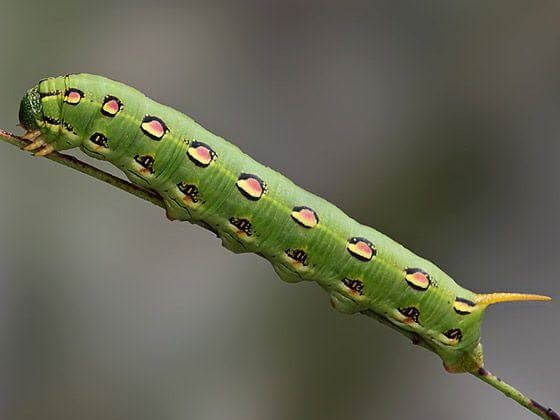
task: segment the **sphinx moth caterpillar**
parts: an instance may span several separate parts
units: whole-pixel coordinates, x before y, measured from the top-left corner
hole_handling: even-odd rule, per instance
[[[480,335],[481,318],[488,305],[500,302],[528,300],[550,300],[546,296],[515,293],[478,294],[462,287],[433,263],[416,255],[383,234],[352,219],[332,204],[300,188],[282,175],[255,161],[229,142],[209,132],[186,115],[149,99],[136,89],[100,76],[84,73],[44,79],[25,93],[20,106],[19,120],[26,133],[24,137],[31,142],[25,149],[35,151],[38,156],[78,147],[89,156],[110,162],[121,170],[133,184],[158,194],[163,200],[168,218],[198,224],[214,232],[226,248],[236,253],[253,252],[269,260],[278,276],[286,282],[315,281],[329,294],[331,305],[338,311],[349,314],[362,313],[390,326],[438,355],[447,371],[457,373],[471,373],[498,389],[541,417],[559,419],[556,413],[529,399],[485,370]]]

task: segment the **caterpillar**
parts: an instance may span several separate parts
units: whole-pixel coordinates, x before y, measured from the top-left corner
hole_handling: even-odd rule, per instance
[[[501,302],[533,300],[548,301],[548,296],[517,293],[476,293],[462,287],[432,262],[418,256],[385,235],[352,219],[334,205],[299,187],[282,175],[252,159],[231,143],[213,134],[184,114],[149,99],[136,89],[100,76],[88,74],[71,74],[43,79],[24,94],[19,111],[19,123],[26,131],[23,138],[31,142],[24,148],[37,156],[45,156],[55,151],[79,148],[88,156],[113,163],[135,185],[158,194],[164,202],[167,218],[197,224],[215,233],[227,249],[236,253],[254,253],[268,260],[279,277],[286,282],[314,281],[328,293],[333,308],[345,314],[365,314],[395,329],[440,357],[446,370],[453,373],[472,373],[543,418],[560,419],[557,413],[526,397],[485,369],[480,334],[482,316],[487,306]]]

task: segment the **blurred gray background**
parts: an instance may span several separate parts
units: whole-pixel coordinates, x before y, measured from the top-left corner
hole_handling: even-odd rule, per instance
[[[1,91],[0,128],[15,129],[19,101],[25,90],[45,76],[77,72],[99,73],[135,86],[156,100],[178,108],[307,189],[329,199],[358,220],[376,228],[437,263],[464,286],[476,291],[528,291],[553,295],[554,302],[498,305],[487,312],[483,332],[488,368],[544,403],[560,408],[559,323],[560,203],[558,165],[560,153],[560,3],[556,1],[248,1],[120,2],[0,0]],[[437,356],[411,345],[407,339],[365,317],[340,315],[329,308],[327,296],[313,284],[288,285],[278,280],[265,260],[251,255],[234,256],[220,246],[216,237],[190,224],[167,221],[162,210],[48,160],[40,160],[0,142],[0,419],[93,419],[175,420],[184,419],[529,419],[532,415],[470,375],[446,375]]]

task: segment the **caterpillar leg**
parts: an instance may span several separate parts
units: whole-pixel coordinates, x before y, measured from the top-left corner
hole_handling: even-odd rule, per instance
[[[339,312],[346,314],[354,314],[363,310],[358,304],[349,298],[343,295],[337,291],[332,291],[330,294],[330,303],[332,307]]]
[[[25,134],[22,138],[28,140],[33,141],[22,149],[29,151],[33,151],[42,148],[42,149],[35,153],[35,156],[45,156],[49,154],[55,150],[53,146],[47,143],[40,137],[41,133],[38,129],[37,131],[30,131]]]
[[[26,140],[30,141],[32,142],[23,148],[23,149],[27,151],[33,151],[42,148],[42,149],[35,153],[35,156],[45,156],[51,153],[55,150],[54,146],[46,143],[41,137],[41,133],[40,129],[35,131],[28,131],[21,137]]]
[[[303,278],[295,272],[287,268],[284,264],[280,263],[273,263],[272,265],[274,270],[280,279],[288,283],[297,283],[303,281]]]
[[[40,136],[41,133],[40,130],[35,130],[37,131],[27,131],[22,137],[23,139],[31,141],[35,140],[36,138]]]
[[[37,149],[46,145],[45,141],[40,138],[36,138],[38,139],[34,139],[33,142],[24,147],[24,150],[28,151],[32,151]]]
[[[34,154],[36,155],[34,156],[45,156],[51,153],[55,150],[53,145],[48,144],[50,145],[47,145],[42,149]]]

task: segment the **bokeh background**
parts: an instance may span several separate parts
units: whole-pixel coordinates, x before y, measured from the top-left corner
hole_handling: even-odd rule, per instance
[[[559,327],[560,203],[558,165],[560,154],[560,3],[556,1],[238,1],[116,2],[64,0],[37,1],[1,0],[0,50],[1,74],[0,128],[15,129],[19,101],[24,91],[44,76],[78,72],[99,73],[135,86],[155,99],[179,109],[302,186],[326,198],[363,223],[371,225],[439,264],[464,286],[476,291],[529,291],[550,294],[556,299],[549,304],[525,303],[495,306],[487,312],[483,330],[487,367],[544,403],[560,408]],[[137,419],[482,419],[531,419],[531,414],[469,375],[446,375],[437,356],[413,346],[405,338],[367,318],[340,315],[329,308],[327,296],[313,284],[288,285],[278,280],[267,262],[255,256],[229,254],[212,234],[186,223],[168,222],[162,210],[64,167],[0,143],[0,417],[7,419]]]

